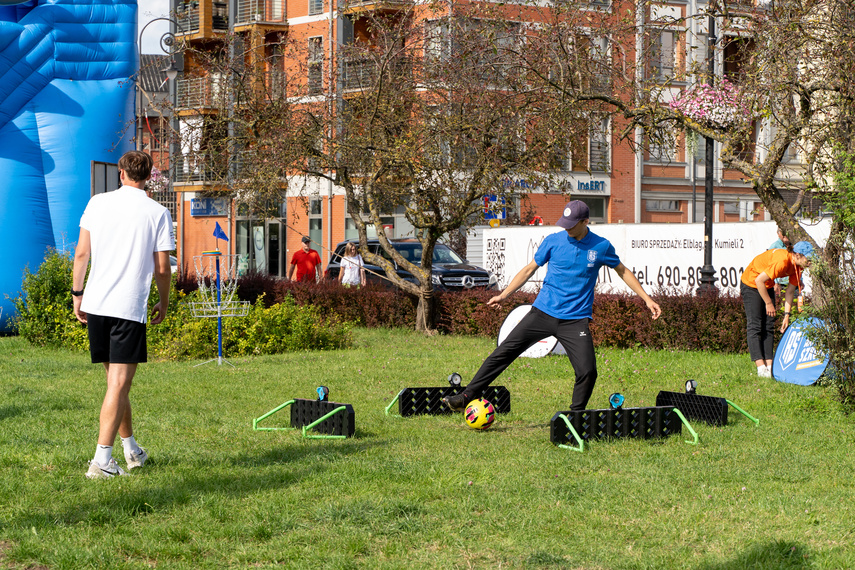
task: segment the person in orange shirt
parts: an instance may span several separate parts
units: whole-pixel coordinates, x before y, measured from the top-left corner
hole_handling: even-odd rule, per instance
[[[296,268],[296,281],[317,282],[320,278],[320,272],[321,260],[318,252],[310,247],[311,239],[305,235],[302,239],[302,248],[293,254],[288,276],[289,281],[293,278]]]
[[[763,377],[770,377],[774,353],[773,346],[776,309],[773,287],[776,279],[783,277],[790,278],[785,294],[784,317],[780,332],[785,331],[788,326],[795,290],[800,287],[802,270],[809,267],[813,248],[809,242],[802,241],[795,244],[791,249],[770,249],[754,258],[742,274],[740,290],[745,309],[747,321],[747,337],[749,352],[757,367],[757,375]]]

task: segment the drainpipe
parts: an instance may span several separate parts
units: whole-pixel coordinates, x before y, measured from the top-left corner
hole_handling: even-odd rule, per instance
[[[692,132],[692,150],[691,157],[688,156],[688,144],[686,145],[687,159],[691,161],[691,166],[690,177],[692,189],[691,217],[689,222],[694,224],[697,220],[696,211],[697,201],[696,197],[697,191],[696,152],[694,145],[697,144],[697,137]],[[696,51],[690,48],[697,44],[697,39],[699,26],[697,20],[698,9],[697,0],[691,0],[689,7],[691,19],[690,20],[690,33],[692,40],[692,46],[687,46],[691,60],[690,65],[695,64]]]
[[[231,40],[229,58],[230,63],[229,80],[229,86],[230,96],[228,134],[230,142],[230,157],[231,163],[229,171],[231,175],[229,189],[231,192],[237,173],[237,165],[235,161],[234,130],[234,123],[232,120],[234,105],[234,73],[231,69],[235,56],[235,51],[234,40]],[[233,238],[227,241],[227,252],[230,256],[235,253],[235,232],[232,225],[233,221],[233,216],[232,212],[234,205],[234,200],[231,200],[227,212],[227,222],[229,235]],[[229,2],[228,11],[228,19],[229,37],[234,38],[234,31],[237,14],[237,2]]]
[[[641,201],[642,179],[644,158],[643,147],[643,129],[636,126],[635,133],[636,154],[635,161],[634,190],[634,223],[641,223]],[[642,0],[638,0],[636,4],[636,28],[635,49],[636,79],[637,87],[641,87],[644,75],[643,49],[644,27],[644,10],[646,9],[647,3]]]
[[[329,78],[328,97],[328,106],[330,117],[332,117],[335,110],[335,105],[337,89],[333,66],[335,59],[334,26],[336,18],[337,8],[335,4],[335,0],[329,0],[328,34],[329,56],[329,64],[328,74]],[[328,180],[327,189],[328,194],[326,218],[327,249],[323,249],[323,258],[328,265],[330,258],[330,251],[334,245],[332,242],[332,216],[333,194],[333,185],[332,180]],[[331,141],[334,131],[331,120],[329,126],[329,139]]]

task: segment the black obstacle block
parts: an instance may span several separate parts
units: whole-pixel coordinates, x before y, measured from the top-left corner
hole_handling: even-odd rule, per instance
[[[556,444],[573,445],[577,443],[566,423],[560,416],[565,415],[581,439],[585,441],[607,438],[625,438],[629,437],[647,439],[664,437],[682,432],[683,422],[676,413],[673,406],[655,406],[657,407],[604,409],[573,411],[560,411],[555,413],[550,422],[550,441]]]
[[[404,417],[425,414],[433,415],[444,414],[450,414],[451,410],[441,401],[443,397],[455,395],[463,391],[463,387],[447,387],[425,387],[405,388],[398,394],[399,414]],[[511,409],[511,399],[509,391],[503,386],[488,386],[482,396],[493,404],[496,413],[509,413]]]
[[[695,394],[675,392],[660,391],[656,399],[656,406],[672,406],[678,408],[689,421],[696,420],[705,422],[712,425],[725,426],[728,421],[728,404],[725,398],[706,396]]]
[[[326,401],[303,399],[295,399],[290,409],[290,424],[292,428],[301,428],[310,424],[343,405],[346,409],[333,415],[312,428],[315,431],[326,434],[349,437],[353,436],[355,429],[355,414],[352,405]]]

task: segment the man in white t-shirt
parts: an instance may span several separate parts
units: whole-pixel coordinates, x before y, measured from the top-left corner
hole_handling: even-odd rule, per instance
[[[169,252],[175,248],[171,217],[168,210],[149,197],[144,189],[153,165],[151,157],[142,151],[129,151],[117,163],[123,187],[91,198],[80,220],[80,234],[74,257],[72,294],[75,317],[87,325],[92,363],[103,363],[106,372],[107,389],[100,413],[99,437],[95,456],[86,474],[90,478],[103,478],[126,474],[112,457],[112,449],[117,432],[121,437],[128,470],[142,466],[148,458],[147,452],[138,445],[133,435],[129,392],[138,363],[147,361],[146,330],[147,303],[153,275],[160,300],[152,309],[151,324],[159,324],[166,317],[171,277]],[[85,275],[91,257],[91,267],[88,280]]]

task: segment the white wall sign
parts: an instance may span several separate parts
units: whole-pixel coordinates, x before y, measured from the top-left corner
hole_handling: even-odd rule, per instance
[[[690,224],[607,224],[590,226],[591,231],[609,240],[613,245],[623,264],[633,272],[649,293],[660,287],[676,292],[696,289],[700,284],[700,271],[704,263],[704,231],[702,223]],[[716,285],[722,293],[738,295],[741,274],[754,257],[766,250],[777,239],[775,222],[718,223],[713,226],[713,243],[712,264],[715,270]],[[500,288],[504,288],[517,272],[530,262],[543,239],[548,235],[564,230],[555,226],[528,226],[524,227],[504,227],[484,230],[484,267],[496,274]],[[610,269],[603,267],[598,280],[598,292],[631,292],[624,282]],[[826,242],[831,222],[824,220],[815,226],[803,224],[804,229],[821,245]],[[522,290],[537,291],[546,273],[546,266],[539,268]],[[809,278],[804,282],[809,289]]]

